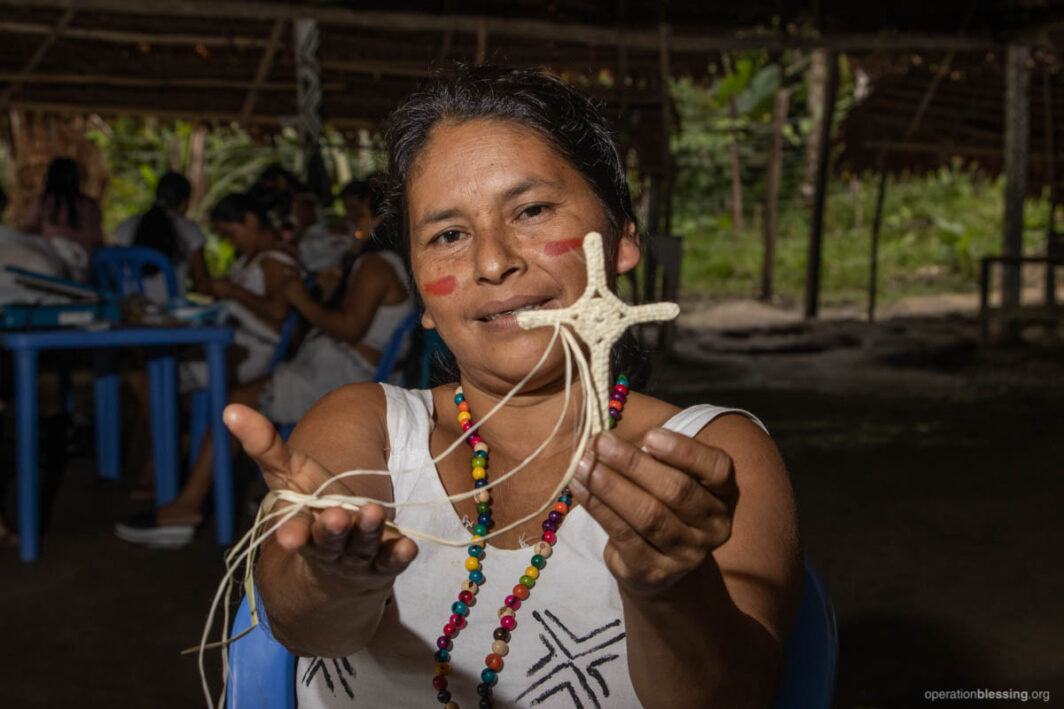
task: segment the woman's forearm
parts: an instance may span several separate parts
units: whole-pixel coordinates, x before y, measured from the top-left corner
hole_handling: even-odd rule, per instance
[[[644,707],[762,707],[771,705],[778,687],[781,664],[781,651],[778,643],[760,623],[737,608],[729,595],[716,563],[712,559],[702,570],[677,586],[664,597],[651,599],[622,594],[627,634],[628,662],[634,688]]]
[[[271,540],[263,545],[261,558],[256,569],[256,582],[274,637],[293,653],[305,657],[341,657],[353,654],[364,648],[372,638],[379,624],[385,603],[391,592],[390,588],[359,594],[314,574],[300,555],[287,553]]]
[[[351,345],[357,344],[365,334],[367,326],[354,320],[349,314],[343,311],[325,307],[310,297],[304,290],[297,295],[291,298],[290,302],[310,324],[330,336]]]
[[[256,295],[235,284],[225,296],[238,302],[250,310],[256,315],[279,326],[284,320],[288,313],[289,305],[284,301]]]

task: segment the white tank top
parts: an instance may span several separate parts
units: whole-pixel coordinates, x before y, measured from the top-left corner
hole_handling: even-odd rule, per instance
[[[258,296],[266,296],[265,274],[261,268],[264,260],[275,260],[294,268],[302,274],[301,266],[290,254],[278,249],[270,249],[255,254],[252,258],[243,257],[234,264],[229,279],[251,293]],[[228,316],[247,332],[268,343],[275,344],[280,340],[280,332],[238,301],[227,301]]]
[[[581,505],[568,514],[540,580],[516,613],[517,623],[493,695],[495,707],[602,707],[631,708],[640,706],[628,673],[623,610],[619,590],[603,559],[607,535]],[[389,603],[374,638],[365,649],[347,658],[300,658],[297,667],[297,705],[302,709],[333,709],[343,707],[439,707],[433,685],[435,644],[465,578],[466,550],[419,542],[419,555],[394,584],[394,602]],[[497,610],[531,560],[532,549],[504,550],[489,547],[484,553],[484,578],[467,619],[468,625],[454,638],[448,689],[463,709],[479,706],[476,688],[498,624]],[[388,463],[396,502],[439,499],[447,496],[428,449],[433,410],[431,390],[410,391],[382,383],[387,398],[387,426],[390,444]],[[397,509],[396,523],[444,538],[457,539],[470,535],[450,503]],[[692,436],[721,414],[739,412],[764,425],[745,411],[699,404],[675,415],[663,428]]]

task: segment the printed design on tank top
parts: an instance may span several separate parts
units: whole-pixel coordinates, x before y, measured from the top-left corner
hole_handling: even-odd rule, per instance
[[[542,613],[533,610],[532,617],[541,627],[539,639],[546,653],[528,668],[525,675],[533,681],[516,699],[519,703],[527,698],[530,707],[542,704],[552,697],[559,699],[567,695],[576,709],[582,709],[586,706],[601,707],[600,700],[610,697],[610,688],[598,668],[617,659],[623,659],[621,654],[610,649],[624,650],[614,647],[626,637],[620,617],[578,636],[570,626],[546,608]],[[555,701],[551,706],[559,706]]]
[[[309,688],[315,677],[320,677],[334,697],[337,692],[337,681],[348,698],[354,699],[355,695],[348,679],[354,680],[357,673],[346,657],[336,659],[316,657],[310,662],[300,681]],[[335,682],[330,670],[329,665],[333,666],[332,670],[335,675]]]

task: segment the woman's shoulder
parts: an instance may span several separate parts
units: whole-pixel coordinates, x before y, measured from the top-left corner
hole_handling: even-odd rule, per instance
[[[709,438],[719,439],[720,431],[726,428],[734,432],[742,430],[767,434],[767,429],[757,417],[743,409],[704,403],[682,408],[654,397],[632,392],[625,407],[629,412],[637,410],[637,423],[626,431],[624,435],[631,440],[640,439],[650,428],[664,428],[705,440]]]

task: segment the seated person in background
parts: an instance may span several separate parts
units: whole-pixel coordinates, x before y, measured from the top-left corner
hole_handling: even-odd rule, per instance
[[[5,267],[11,265],[52,276],[62,277],[66,275],[64,263],[50,243],[41,237],[27,235],[3,225],[0,219],[0,303],[21,303],[65,302],[68,298],[48,294],[44,291],[28,288],[16,282],[14,274],[6,271]],[[0,216],[6,208],[8,201],[6,193],[0,187]]]
[[[210,283],[203,253],[206,237],[197,224],[185,218],[191,193],[191,184],[182,174],[170,172],[161,177],[157,186],[155,201],[151,208],[143,214],[128,218],[115,228],[114,237],[116,244],[124,246],[134,245],[154,248],[168,257],[173,264],[180,296],[185,294],[188,281],[192,282],[192,290],[202,293],[210,293]],[[144,280],[145,295],[153,301],[164,303],[169,299],[162,274],[149,274]]]
[[[300,243],[301,256],[306,267],[315,274],[316,282],[322,293],[322,301],[331,301],[345,274],[349,272],[352,264],[381,222],[380,214],[383,200],[381,189],[381,175],[372,175],[364,180],[352,180],[343,187],[339,194],[345,213],[340,233],[330,233],[316,241],[311,234]],[[323,265],[317,268],[310,266],[312,261]]]
[[[64,262],[71,278],[82,281],[89,280],[92,253],[103,244],[102,219],[99,204],[93,199],[81,193],[80,186],[79,167],[73,159],[57,158],[50,163],[46,177],[44,191],[34,204],[29,218],[24,228],[25,232],[42,236],[51,243]]]
[[[363,253],[354,261],[338,293],[338,307],[329,307],[313,300],[299,279],[290,278],[281,290],[286,301],[294,307],[315,327],[291,361],[280,364],[270,377],[236,387],[230,394],[230,401],[260,407],[266,415],[282,423],[294,423],[321,398],[333,390],[347,384],[372,380],[383,349],[396,328],[414,307],[402,259],[396,252],[383,249],[378,241],[365,239]],[[213,449],[208,434],[195,462],[189,478],[176,499],[146,515],[138,515],[116,525],[116,535],[127,541],[165,547],[179,547],[191,542],[195,528],[202,520],[202,507],[213,480]],[[229,439],[235,454],[236,439]]]

